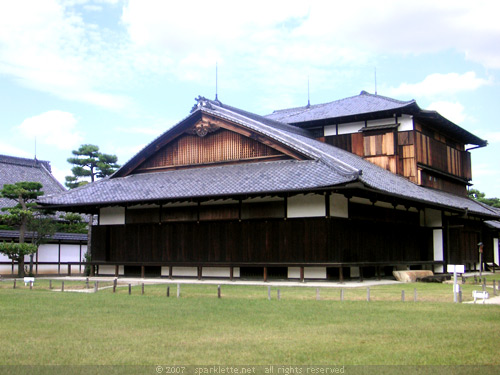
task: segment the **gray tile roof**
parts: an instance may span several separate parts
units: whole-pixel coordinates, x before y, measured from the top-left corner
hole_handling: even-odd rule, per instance
[[[88,236],[87,234],[73,233],[56,233],[49,238],[54,241],[77,242],[86,242]],[[11,230],[0,230],[0,240],[15,240],[19,238],[19,231]],[[28,231],[25,235],[28,240],[31,237],[32,233]]]
[[[167,200],[181,200],[193,198],[204,198],[227,197],[238,195],[305,191],[330,187],[339,187],[349,183],[360,182],[365,188],[384,194],[435,206],[440,206],[472,212],[477,214],[495,217],[497,213],[470,199],[418,186],[404,178],[379,167],[353,154],[309,137],[307,132],[276,121],[253,114],[214,101],[204,100],[193,113],[202,112],[231,121],[300,152],[307,160],[289,160],[220,165],[142,174],[134,174],[123,177],[116,175],[58,195],[43,197],[38,201],[42,204],[53,206],[78,206],[132,203]],[[156,141],[146,147],[153,148]]]
[[[4,155],[0,155],[0,189],[6,184],[13,184],[17,182],[27,181],[32,182],[38,182],[42,184],[44,193],[48,195],[60,193],[66,190],[55,178],[51,173],[50,163],[47,161],[43,161],[32,159],[22,158]],[[15,202],[9,199],[4,198],[0,198],[0,214],[2,214],[1,208],[14,206]]]
[[[308,124],[320,121],[326,121],[331,124],[354,121],[358,121],[367,116],[376,117],[378,113],[383,117],[390,115],[389,111],[394,113],[415,115],[415,117],[432,123],[432,126],[439,130],[452,135],[465,144],[470,144],[482,146],[486,146],[487,142],[455,124],[442,116],[437,111],[424,110],[419,107],[415,100],[403,101],[362,91],[359,95],[321,104],[274,111],[273,113],[266,116],[266,118],[300,126],[306,126]]]
[[[399,109],[416,105],[415,100],[407,101],[402,101],[378,95],[371,95],[363,90],[359,95],[321,104],[293,108],[274,111],[273,113],[266,116],[267,118],[291,124],[318,120],[352,116],[357,115],[390,110]]]

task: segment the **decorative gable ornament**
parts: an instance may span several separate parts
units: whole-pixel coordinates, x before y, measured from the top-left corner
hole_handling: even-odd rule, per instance
[[[210,123],[206,121],[200,121],[186,132],[189,134],[194,134],[199,136],[200,137],[204,137],[209,133],[217,131],[220,127],[212,123]]]
[[[199,97],[195,98],[196,103],[191,110],[191,113],[201,108],[213,109],[212,105],[211,105],[209,100],[202,96],[197,96]]]

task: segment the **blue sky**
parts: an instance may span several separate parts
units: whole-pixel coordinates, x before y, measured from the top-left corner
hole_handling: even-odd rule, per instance
[[[497,112],[500,96],[500,5],[498,1],[348,1],[241,1],[81,0],[18,0],[0,2],[0,153],[33,158],[36,149],[37,158],[51,161],[55,175],[63,182],[71,167],[65,160],[83,143],[97,144],[104,153],[116,154],[122,164],[157,136],[187,116],[198,95],[215,98],[215,63],[218,67],[218,97],[223,102],[259,114],[268,114],[274,110],[307,104],[307,88],[309,79],[311,104],[327,102],[358,94],[363,90],[375,92],[375,68],[378,94],[404,100],[415,99],[422,108],[436,110],[462,127],[489,141],[488,147],[472,151],[474,186],[490,197],[500,197],[500,130]]]

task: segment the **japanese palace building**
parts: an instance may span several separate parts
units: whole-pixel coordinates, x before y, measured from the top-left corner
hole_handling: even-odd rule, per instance
[[[484,261],[498,263],[498,229],[484,222],[497,223],[499,211],[467,198],[467,188],[472,178],[470,153],[465,147],[484,147],[488,143],[434,112],[420,109],[414,100],[405,102],[363,92],[357,96],[323,104],[277,111],[265,117],[200,97],[188,117],[153,141],[110,177],[64,193],[41,197],[39,204],[57,209],[98,215],[98,224],[92,227],[91,244],[92,261],[98,266],[99,274],[146,274],[167,276],[238,277],[339,278],[390,274],[395,269],[430,269],[441,272],[446,264],[465,264],[468,271],[478,266],[478,242],[484,242]]]

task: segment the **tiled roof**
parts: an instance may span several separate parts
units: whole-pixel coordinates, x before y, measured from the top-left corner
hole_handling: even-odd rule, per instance
[[[273,113],[266,116],[267,118],[299,126],[306,126],[311,123],[319,121],[327,121],[331,124],[342,122],[357,121],[368,115],[373,118],[378,112],[382,116],[387,116],[387,111],[413,115],[416,117],[432,123],[432,126],[439,130],[452,135],[465,144],[470,144],[482,146],[486,146],[487,142],[455,124],[439,114],[435,111],[421,109],[417,104],[415,100],[406,101],[402,101],[379,95],[375,95],[362,91],[359,95],[321,104],[274,111]]]
[[[88,236],[87,234],[73,233],[61,233],[57,232],[49,238],[52,240],[59,241],[70,241],[68,242],[79,241],[86,242]],[[0,240],[14,240],[19,238],[19,231],[11,230],[0,230]],[[26,232],[25,236],[27,239],[31,237],[31,232]]]
[[[362,114],[384,111],[398,109],[416,105],[415,100],[407,101],[402,101],[378,95],[372,95],[364,91],[359,95],[325,103],[288,109],[278,110],[266,116],[267,118],[288,123],[298,123],[326,119],[352,116]]]
[[[442,206],[494,217],[499,214],[470,199],[418,186],[404,178],[377,166],[351,153],[311,138],[305,130],[298,130],[288,125],[212,101],[204,100],[194,112],[200,111],[231,121],[298,151],[305,156],[306,160],[292,160],[260,162],[241,164],[222,164],[218,166],[202,167],[141,174],[134,174],[123,177],[116,175],[55,196],[43,197],[38,201],[42,204],[58,207],[115,204],[152,201],[224,197],[239,195],[304,191],[329,187],[337,187],[354,182],[360,182],[366,189],[401,198],[426,203],[433,206]]]
[[[55,178],[50,171],[50,163],[47,161],[43,161],[32,159],[22,158],[4,155],[0,155],[0,189],[6,184],[13,184],[17,182],[27,181],[32,182],[38,182],[44,185],[42,189],[46,195],[60,193],[66,190]],[[4,198],[0,198],[0,210],[4,207],[11,207],[15,205],[15,202],[9,199]]]

